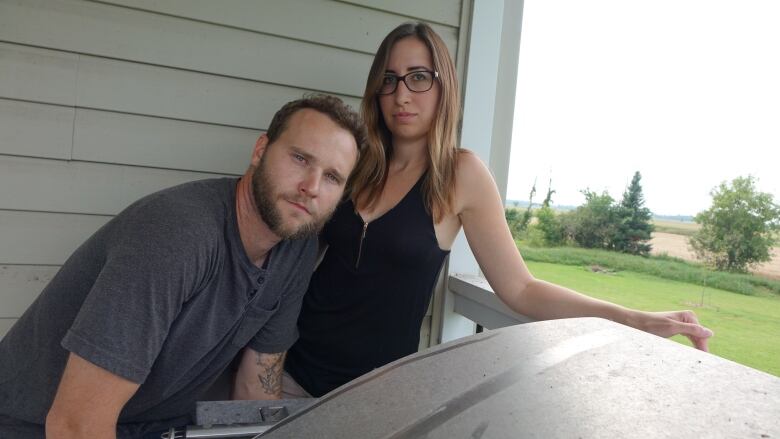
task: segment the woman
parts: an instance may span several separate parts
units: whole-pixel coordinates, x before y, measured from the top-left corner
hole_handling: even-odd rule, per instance
[[[473,153],[456,147],[460,102],[454,65],[442,40],[425,24],[403,24],[391,32],[380,45],[369,74],[361,110],[368,130],[368,151],[364,152],[357,166],[350,198],[340,205],[321,237],[330,247],[313,277],[299,317],[300,339],[288,353],[285,370],[306,392],[317,397],[371,370],[417,350],[420,328],[438,272],[460,228],[464,229],[474,255],[496,294],[513,310],[539,320],[583,316],[603,317],[665,337],[677,334],[687,335],[697,348],[706,350],[707,339],[713,333],[699,325],[693,312],[644,313],[584,296],[575,292],[534,278],[525,265],[509,232],[497,187],[485,165]]]

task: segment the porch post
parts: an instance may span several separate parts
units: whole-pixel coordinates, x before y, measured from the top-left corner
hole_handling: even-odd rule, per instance
[[[522,0],[473,1],[469,32],[464,98],[464,111],[460,145],[473,151],[488,165],[496,180],[501,196],[505,199],[513,121],[523,4]],[[449,289],[445,289],[434,311],[435,321],[439,321],[437,342],[444,342],[473,334],[476,326],[473,322],[454,312],[454,295]],[[479,275],[480,270],[462,231],[454,243],[448,264],[448,273]]]

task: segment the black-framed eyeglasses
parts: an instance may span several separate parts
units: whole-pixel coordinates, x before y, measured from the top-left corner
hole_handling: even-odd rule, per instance
[[[411,72],[400,76],[387,73],[384,76],[377,95],[386,95],[393,94],[396,90],[400,81],[404,82],[408,90],[418,93],[427,92],[433,87],[434,79],[439,77],[439,73],[435,71],[420,70]]]

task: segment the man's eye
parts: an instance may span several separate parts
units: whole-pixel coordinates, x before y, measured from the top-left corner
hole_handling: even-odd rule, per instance
[[[333,183],[340,184],[340,179],[334,174],[328,173],[327,175],[326,173],[326,178]]]
[[[295,160],[299,162],[305,162],[305,158],[303,155],[299,154],[293,154],[294,161]]]

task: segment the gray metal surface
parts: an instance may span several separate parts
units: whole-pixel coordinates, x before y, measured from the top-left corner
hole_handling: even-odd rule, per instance
[[[312,398],[305,399],[287,399],[268,401],[202,401],[196,403],[195,425],[187,426],[183,428],[172,428],[161,435],[162,439],[184,439],[251,438],[266,431],[276,423],[308,407],[316,400]]]
[[[275,423],[308,407],[316,400],[312,398],[306,399],[287,399],[268,401],[204,401],[196,403],[196,411],[195,422],[199,425],[228,424]]]
[[[605,320],[588,318],[529,323],[483,333],[412,355],[377,370],[326,395],[304,411],[286,419],[261,436],[265,439],[286,438],[458,438],[571,437],[575,438],[670,437],[731,437],[780,438],[780,378],[776,377],[682,345]]]
[[[269,429],[271,425],[252,424],[254,425],[236,425],[224,426],[218,425],[205,427],[199,426],[188,426],[182,429],[171,428],[169,431],[161,434],[161,439],[218,439],[222,438],[241,439],[251,438],[263,433]]]

